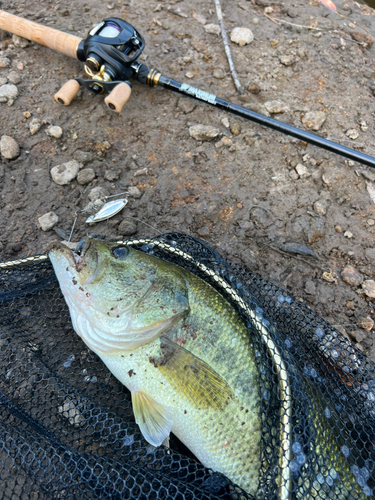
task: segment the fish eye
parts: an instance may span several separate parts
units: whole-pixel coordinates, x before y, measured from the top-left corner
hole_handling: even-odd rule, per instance
[[[118,259],[122,259],[126,258],[129,253],[129,249],[127,247],[121,246],[123,247],[117,247],[112,250],[112,253],[114,257]]]

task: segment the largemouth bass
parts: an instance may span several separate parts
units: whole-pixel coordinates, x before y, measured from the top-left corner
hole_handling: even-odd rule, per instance
[[[259,384],[254,352],[246,326],[239,314],[217,291],[198,277],[178,266],[129,247],[107,243],[94,238],[86,238],[80,256],[59,242],[51,245],[49,255],[66,301],[69,307],[74,330],[103,361],[111,372],[130,390],[135,418],[145,439],[154,446],[159,446],[172,431],[205,466],[222,473],[251,494],[256,493],[261,460],[260,441],[261,437]]]

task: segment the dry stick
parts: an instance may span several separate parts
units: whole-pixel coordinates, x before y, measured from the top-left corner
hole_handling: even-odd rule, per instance
[[[273,18],[268,15],[265,13],[264,12],[265,17],[266,17],[276,24],[279,25],[278,23],[280,22],[286,24],[296,27],[309,29],[321,31],[324,29],[329,29],[327,28],[319,28],[308,26],[300,25],[285,21],[281,19]]]
[[[222,37],[230,69],[231,74],[235,85],[238,91],[241,95],[245,93],[239,81],[233,62],[231,55],[227,36],[224,25],[221,8],[219,0],[214,0],[215,2],[217,17],[220,25]]]

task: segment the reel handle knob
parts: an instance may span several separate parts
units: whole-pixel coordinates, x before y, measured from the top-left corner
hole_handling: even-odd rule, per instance
[[[75,80],[73,79],[65,83],[61,89],[55,94],[54,99],[57,102],[66,106],[68,106],[77,94],[80,88],[80,84]]]
[[[120,113],[124,105],[130,97],[131,93],[131,88],[130,84],[121,82],[117,85],[104,100],[105,104],[112,110],[118,113]]]

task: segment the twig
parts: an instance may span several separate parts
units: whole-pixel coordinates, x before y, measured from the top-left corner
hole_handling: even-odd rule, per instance
[[[231,74],[235,85],[240,95],[244,95],[244,91],[239,81],[233,62],[231,55],[227,36],[224,25],[221,8],[219,0],[214,0],[216,8],[217,16],[220,26],[224,45],[230,69]]]
[[[308,26],[300,25],[285,21],[281,19],[279,19],[273,18],[268,15],[265,12],[264,15],[273,22],[278,25],[279,22],[290,25],[295,27],[302,28],[310,29],[315,30],[321,31],[329,28],[319,28]]]

